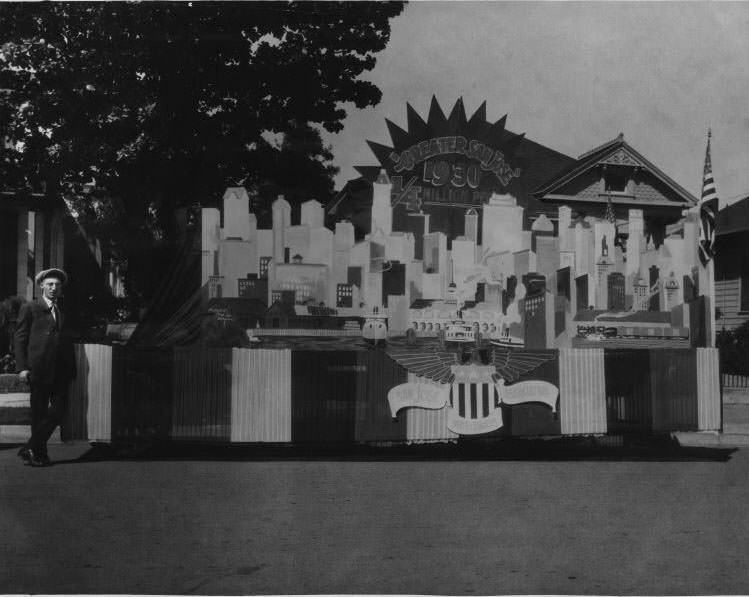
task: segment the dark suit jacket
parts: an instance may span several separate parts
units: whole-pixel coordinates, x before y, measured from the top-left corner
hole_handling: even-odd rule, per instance
[[[75,376],[75,361],[72,343],[67,332],[63,311],[59,302],[60,321],[56,323],[51,311],[41,297],[33,301],[25,303],[20,309],[14,337],[14,349],[17,371],[29,370],[32,383],[54,384],[67,382]]]

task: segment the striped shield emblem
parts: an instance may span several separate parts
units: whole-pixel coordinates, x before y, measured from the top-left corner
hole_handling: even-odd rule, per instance
[[[502,427],[503,423],[500,405],[500,398],[493,377],[497,373],[493,366],[471,364],[469,365],[455,365],[451,367],[454,378],[450,391],[448,419],[447,426],[453,432],[464,435],[472,435],[490,432]]]

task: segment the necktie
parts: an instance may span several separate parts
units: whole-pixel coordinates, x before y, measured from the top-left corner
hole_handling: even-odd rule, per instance
[[[51,309],[56,326],[57,327],[59,328],[59,323],[60,315],[58,307],[55,301],[52,304],[52,309]]]

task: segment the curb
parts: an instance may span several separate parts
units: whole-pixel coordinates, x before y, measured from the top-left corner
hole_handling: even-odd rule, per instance
[[[0,444],[22,444],[26,443],[30,435],[30,425],[0,425]],[[53,445],[62,444],[60,433],[60,427],[58,426],[48,441],[48,445]]]
[[[734,448],[749,447],[749,434],[737,433],[721,433],[717,432],[676,432],[671,435],[681,446],[690,447],[711,447]]]

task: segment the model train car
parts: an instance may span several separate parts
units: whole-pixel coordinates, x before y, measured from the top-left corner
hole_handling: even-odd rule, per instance
[[[613,326],[577,325],[577,336],[583,338],[594,341],[598,340],[616,338],[624,338],[641,339],[645,338],[674,339],[689,339],[689,328],[683,327],[662,327],[640,326],[629,326],[623,325]]]

